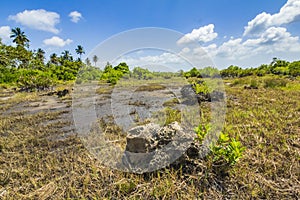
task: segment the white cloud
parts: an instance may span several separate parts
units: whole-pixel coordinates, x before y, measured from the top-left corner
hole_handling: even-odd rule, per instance
[[[74,11],[70,13],[69,16],[70,17],[72,22],[76,23],[82,18],[82,14],[81,13],[77,11]]]
[[[139,54],[125,56],[121,57],[113,62],[113,65],[116,65],[121,62],[126,62],[129,66],[134,67],[138,66],[150,69],[151,70],[159,71],[160,70],[165,71],[165,69],[169,69],[173,71],[179,71],[178,67],[185,67],[191,65],[179,55],[167,52],[165,52],[155,55],[150,55],[136,56]],[[153,69],[153,66],[157,66],[155,67]]]
[[[288,33],[286,28],[280,27],[269,27],[265,32],[261,34],[261,36],[255,39],[249,39],[243,43],[245,44],[243,45],[256,48],[261,47],[259,48],[265,47],[266,50],[269,49],[269,51],[296,51],[295,47],[299,47],[299,37],[293,37],[289,32]]]
[[[159,55],[144,56],[137,58],[139,59],[133,59],[137,61],[136,65],[137,64],[142,62],[146,64],[161,64],[176,63],[181,62],[181,58],[178,56],[177,55],[166,52],[163,53]]]
[[[228,59],[232,60],[236,59],[240,59],[245,56],[249,55],[248,51],[250,49],[243,45],[242,40],[242,38],[238,38],[236,39],[231,39],[226,42],[225,42],[217,48],[215,55],[222,57],[226,57]]]
[[[283,53],[287,53],[300,52],[300,48],[299,37],[294,37],[288,32],[286,28],[280,27],[270,27],[259,36],[253,39],[249,39],[245,40],[242,38],[238,38],[236,39],[232,38],[218,46],[216,44],[212,44],[208,46],[202,47],[198,49],[196,47],[193,52],[197,55],[203,54],[203,49],[211,56],[215,59],[218,58],[223,58],[229,60],[242,60],[248,58],[254,58],[258,55],[275,55]]]
[[[67,45],[73,42],[71,39],[68,39],[64,40],[59,37],[55,36],[51,37],[53,38],[45,39],[43,42],[44,44],[48,46],[63,47],[66,45]]]
[[[299,13],[300,7],[300,1],[298,0],[288,0],[286,4],[281,8],[279,12],[272,15],[264,12],[259,14],[252,20],[251,20],[245,28],[244,35],[256,35],[260,33],[268,28],[272,26],[280,26],[286,24],[287,24],[300,20],[300,11]]]
[[[188,46],[191,51],[186,51],[183,48],[180,53],[186,58],[192,60],[198,60],[202,62],[209,57],[221,68],[227,67],[232,64],[241,66],[252,67],[256,67],[263,63],[267,63],[274,57],[293,60],[299,59],[300,49],[300,36],[294,36],[283,26],[300,20],[300,0],[288,0],[286,4],[282,7],[278,13],[272,14],[264,12],[261,13],[251,20],[245,28],[243,35],[239,37],[227,36],[222,37],[225,41],[222,43],[213,43],[209,45],[197,46],[198,45]],[[204,43],[212,40],[217,37],[217,33],[214,33],[214,24],[195,29],[177,41],[177,44],[193,44],[200,41]]]
[[[216,50],[217,49],[217,45],[215,44],[211,44],[211,45],[204,47],[202,47],[204,51],[205,50],[207,52],[211,52]]]
[[[218,34],[214,32],[214,24],[209,24],[209,25],[201,27],[197,29],[193,29],[193,31],[192,32],[185,35],[177,41],[177,44],[185,44],[195,42],[207,42],[211,41],[217,37],[218,35]]]
[[[184,48],[183,48],[179,54],[182,55],[180,54],[185,54],[190,52],[191,51],[190,48],[186,47]]]
[[[1,38],[3,43],[5,43],[9,41],[11,32],[11,28],[8,26],[4,26],[0,27],[0,38]]]
[[[60,22],[60,16],[58,13],[54,12],[50,12],[43,9],[39,9],[37,10],[26,10],[15,15],[11,15],[9,16],[9,20],[13,20],[21,24],[30,28],[45,31],[51,32],[56,34],[60,32],[59,31],[55,26]]]

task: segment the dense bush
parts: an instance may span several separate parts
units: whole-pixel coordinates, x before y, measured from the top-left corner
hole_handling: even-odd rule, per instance
[[[260,76],[264,76],[270,74],[278,75],[283,76],[291,76],[295,77],[300,75],[300,61],[295,61],[291,63],[290,63],[286,61],[275,58],[273,58],[273,60],[269,65],[265,64],[262,65],[256,68],[249,68],[243,69],[237,66],[230,66],[227,68],[220,71],[221,76],[230,78],[235,77],[242,77],[254,75]]]
[[[0,66],[0,83],[13,83],[17,81],[18,74],[18,70],[17,70],[14,68],[7,68],[1,65]]]
[[[83,82],[91,81],[96,80],[100,80],[101,76],[102,76],[102,72],[99,68],[90,66],[83,66],[79,71],[77,75],[76,83],[79,84]]]
[[[82,63],[79,61],[70,61],[67,60],[63,61],[62,65],[59,65],[49,64],[49,66],[53,75],[53,77],[55,77],[59,80],[67,81],[70,80],[75,80],[78,72],[81,67],[83,67],[83,63]]]
[[[101,80],[105,80],[109,83],[114,85],[115,84],[116,84],[118,80],[126,74],[129,73],[129,68],[126,63],[121,63],[118,65],[114,67],[112,67],[109,63],[105,66],[104,71],[101,77]]]
[[[75,80],[75,79],[80,68],[85,65],[79,60],[74,62],[72,57],[68,51],[64,51],[59,58],[56,54],[52,54],[48,63],[45,63],[45,53],[42,49],[38,49],[33,51],[29,50],[29,41],[24,34],[22,36],[25,42],[17,40],[16,41],[17,46],[5,45],[0,42],[0,83],[9,84],[16,84],[23,90],[29,91],[38,90],[42,90],[51,88],[58,80],[63,81]]]
[[[147,69],[146,69],[139,67],[135,67],[132,72],[131,75],[131,77],[141,80],[142,79],[147,80],[152,79],[154,78],[154,74]]]
[[[288,67],[289,71],[289,74],[292,76],[297,77],[295,76],[300,76],[300,61],[297,61],[290,63]]]
[[[43,90],[50,89],[56,82],[56,80],[52,75],[50,71],[45,71],[30,69],[23,69],[19,70],[19,76],[18,74],[17,85],[22,89],[20,90],[26,91]]]

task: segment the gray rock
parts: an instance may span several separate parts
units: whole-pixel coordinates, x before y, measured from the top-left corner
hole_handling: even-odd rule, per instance
[[[176,161],[176,165],[179,162],[184,162],[185,159],[190,157],[197,158],[199,154],[199,150],[198,146],[192,144],[195,136],[196,136],[194,132],[189,131],[185,130],[180,126],[178,122],[174,122],[164,127],[160,127],[159,125],[152,123],[141,126],[136,127],[129,130],[127,137],[127,141],[126,150],[124,153],[122,160],[123,164],[128,171],[132,171],[138,173],[153,171],[168,166],[172,163]]]

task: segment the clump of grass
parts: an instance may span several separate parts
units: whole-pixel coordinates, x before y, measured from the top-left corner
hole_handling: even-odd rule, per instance
[[[138,100],[136,101],[132,102],[134,101],[129,101],[128,105],[129,103],[129,105],[140,106],[144,106],[148,105],[144,102]]]
[[[166,116],[166,117],[164,125],[166,125],[170,124],[174,122],[179,122],[180,124],[181,120],[181,114],[180,110],[176,109],[173,109],[169,107],[167,107],[167,109],[166,107],[164,111]]]
[[[112,87],[105,86],[107,87],[103,86],[105,87],[100,87],[97,89],[96,90],[96,94],[111,94],[112,92]]]
[[[259,85],[258,81],[255,79],[251,79],[250,83],[249,87],[250,85],[250,88],[256,88],[257,89]]]
[[[286,87],[286,86],[288,82],[288,81],[284,79],[272,78],[267,78],[269,79],[265,79],[264,82],[264,87],[267,88],[285,87]]]
[[[165,107],[165,108],[157,112],[153,113],[152,117],[155,121],[154,122],[162,126],[165,126],[172,123],[176,121],[177,122],[181,123],[181,112],[180,110],[169,107]]]
[[[169,100],[168,100],[163,103],[163,106],[167,107],[171,107],[176,105],[180,103],[178,99],[179,98],[173,98]]]
[[[137,92],[142,91],[151,91],[162,90],[166,89],[166,86],[156,83],[152,83],[152,84],[143,85],[137,88],[136,90]]]

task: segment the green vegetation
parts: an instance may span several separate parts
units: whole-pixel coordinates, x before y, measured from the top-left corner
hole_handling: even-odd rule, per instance
[[[211,155],[207,157],[212,160],[212,162],[224,165],[232,165],[236,163],[242,156],[242,154],[245,149],[239,140],[232,138],[230,138],[229,134],[225,132],[221,132],[219,136],[218,141],[210,147],[211,149]],[[196,140],[198,140],[201,144],[205,138],[205,136],[209,134],[209,132],[211,129],[211,124],[207,124],[203,125],[200,125],[194,129],[197,135]]]
[[[23,111],[29,103],[45,102],[45,98],[35,93],[18,93],[8,89],[1,89],[1,98],[8,96],[6,100],[0,99],[0,132],[0,189],[3,199],[45,199],[49,198],[60,199],[88,198],[107,199],[172,199],[176,198],[185,199],[192,199],[196,197],[203,199],[216,199],[220,198],[237,199],[292,199],[300,195],[298,184],[299,170],[299,119],[300,105],[299,80],[291,80],[286,77],[286,87],[263,87],[266,77],[251,77],[227,79],[226,83],[227,106],[226,122],[218,141],[215,145],[211,147],[212,151],[207,157],[198,160],[200,168],[190,167],[188,163],[177,168],[168,168],[140,175],[121,172],[101,165],[94,159],[84,147],[79,138],[73,135],[60,139],[48,139],[59,137],[63,132],[61,128],[70,127],[71,121],[55,121],[59,117],[71,115],[67,110],[46,110],[30,114]],[[209,122],[210,102],[201,102],[200,107],[203,112],[203,121],[196,131],[201,142],[211,127]],[[260,85],[257,90],[246,90],[241,86],[251,83],[251,79]],[[109,133],[113,130],[120,131],[112,125],[105,128]],[[8,113],[13,109],[24,104],[23,109]],[[111,140],[120,140],[121,136],[117,135],[113,136]],[[239,79],[241,83],[234,85]],[[175,116],[172,120],[179,120]]]
[[[44,90],[49,89],[56,84],[60,82],[75,80],[79,69],[84,66],[80,58],[75,61],[69,51],[65,50],[59,57],[55,53],[51,55],[48,62],[45,62],[45,51],[40,48],[36,50],[29,50],[29,43],[30,41],[25,34],[20,28],[12,29],[11,37],[16,45],[15,47],[10,45],[5,45],[0,42],[0,84],[12,85],[20,87],[21,90],[29,91],[38,90]],[[79,45],[76,51],[80,56],[84,53],[83,47]]]
[[[275,58],[273,58],[272,62],[268,65],[264,64],[260,66],[257,68],[249,68],[243,69],[237,66],[230,66],[226,69],[222,70],[221,71],[220,73],[222,77],[242,77],[255,75],[257,76],[274,75],[287,76],[292,77],[296,77],[300,75],[300,61],[295,61],[290,63],[286,61]]]
[[[7,199],[139,199],[290,199],[300,197],[299,180],[300,157],[299,153],[300,141],[299,121],[300,107],[300,61],[289,62],[275,58],[270,64],[261,65],[257,68],[244,69],[237,66],[232,66],[220,71],[212,67],[200,69],[194,68],[187,72],[154,72],[138,67],[131,71],[125,62],[113,67],[109,62],[102,71],[97,68],[98,56],[94,56],[91,61],[87,58],[83,64],[81,57],[85,52],[80,44],[75,50],[79,57],[76,61],[67,50],[58,55],[54,53],[46,63],[45,53],[43,49],[30,50],[30,41],[20,28],[14,28],[11,35],[15,46],[0,44],[0,127],[0,198]],[[168,166],[164,169],[139,175],[121,172],[102,166],[91,156],[78,137],[72,132],[67,132],[73,124],[70,108],[71,102],[70,94],[60,98],[39,92],[61,83],[67,84],[60,88],[71,87],[75,80],[77,84],[95,80],[99,81],[99,88],[95,91],[99,95],[109,96],[118,80],[123,87],[131,86],[130,77],[138,84],[137,91],[159,92],[168,88],[160,84],[161,80],[175,81],[184,76],[192,85],[195,93],[209,95],[219,83],[214,79],[221,75],[224,79],[227,101],[227,109],[224,127],[216,143],[210,146],[211,152],[204,158],[188,162],[184,165],[174,167]],[[176,107],[180,102],[176,97],[163,103],[164,108],[154,116],[161,125],[166,125],[176,121],[180,123],[182,114]],[[201,101],[200,106],[202,120],[200,125],[195,128],[195,142],[200,146],[213,126],[210,122],[210,109],[212,105],[210,101]],[[124,133],[118,125],[103,122],[102,127],[108,139],[125,147]],[[147,106],[143,101],[132,101],[129,105],[140,106]],[[130,115],[138,117],[136,109]],[[16,87],[23,91],[29,91],[33,93],[19,92]],[[143,124],[151,121],[136,122]]]
[[[206,95],[212,92],[210,88],[208,87],[206,82],[203,82],[199,83],[195,82],[194,84],[193,82],[193,88],[196,94],[202,94]]]
[[[129,72],[129,68],[126,63],[121,63],[118,65],[114,67],[109,63],[108,62],[104,69],[104,71],[101,77],[101,80],[105,80],[109,83],[113,85],[115,85],[119,79],[123,77],[123,76]]]

